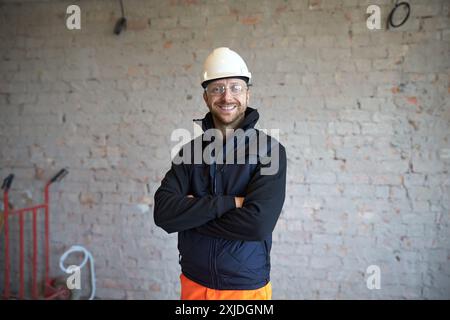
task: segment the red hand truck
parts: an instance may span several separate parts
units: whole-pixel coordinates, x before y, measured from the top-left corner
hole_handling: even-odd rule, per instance
[[[55,182],[58,182],[69,173],[66,169],[62,169],[45,184],[44,203],[26,208],[11,210],[9,204],[8,197],[8,193],[14,178],[13,173],[4,179],[2,186],[4,194],[3,203],[4,201],[4,231],[5,247],[4,289],[3,298],[8,299],[14,298],[25,299],[24,268],[25,263],[24,252],[24,216],[27,214],[32,214],[32,266],[31,277],[32,281],[31,294],[32,299],[39,299],[38,288],[38,277],[37,272],[38,250],[37,227],[37,216],[38,212],[43,210],[45,215],[44,225],[45,231],[44,239],[45,263],[45,280],[44,299],[53,299],[60,298],[67,299],[70,295],[70,290],[66,287],[61,286],[57,288],[55,284],[56,279],[50,279],[49,274],[49,252],[50,248],[49,241],[49,214],[50,209],[49,194],[50,185]],[[8,218],[13,215],[19,215],[19,227],[20,231],[19,238],[19,291],[18,296],[11,295],[10,280],[10,254],[9,223]]]

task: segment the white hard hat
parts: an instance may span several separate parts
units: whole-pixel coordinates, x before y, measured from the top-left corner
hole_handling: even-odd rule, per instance
[[[205,61],[203,70],[201,78],[201,85],[205,88],[208,82],[212,80],[231,77],[235,77],[244,78],[248,84],[251,78],[251,74],[248,69],[246,64],[239,54],[232,50],[226,47],[220,47],[215,49],[207,58]]]

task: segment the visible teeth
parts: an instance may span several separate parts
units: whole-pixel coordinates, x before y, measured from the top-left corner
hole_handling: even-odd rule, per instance
[[[226,110],[231,110],[235,108],[234,104],[233,106],[220,106],[221,109]]]

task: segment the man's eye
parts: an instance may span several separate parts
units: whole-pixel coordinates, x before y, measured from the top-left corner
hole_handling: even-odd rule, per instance
[[[221,91],[220,87],[212,87],[211,89],[211,93],[220,93]]]
[[[235,85],[231,86],[231,91],[234,92],[240,92],[242,90],[242,86],[240,85]]]

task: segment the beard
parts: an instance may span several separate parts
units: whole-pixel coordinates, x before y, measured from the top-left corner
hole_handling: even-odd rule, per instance
[[[216,103],[209,108],[214,120],[215,127],[222,126],[236,128],[243,119],[244,119],[245,115],[246,106],[244,106],[234,103]]]

